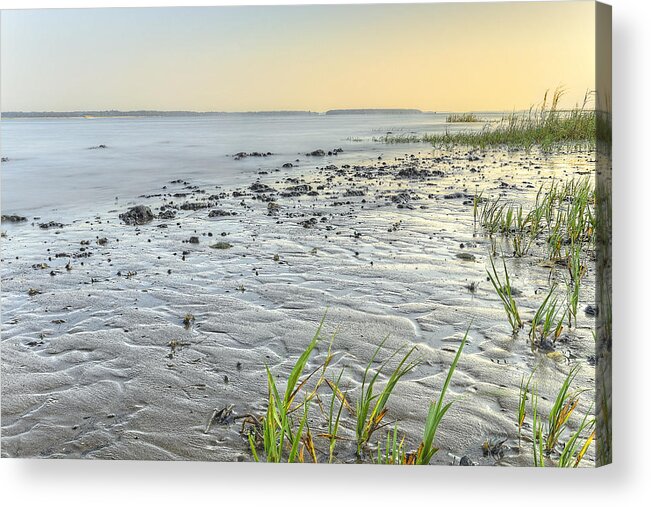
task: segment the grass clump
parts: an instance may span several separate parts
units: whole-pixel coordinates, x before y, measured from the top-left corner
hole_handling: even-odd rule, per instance
[[[443,404],[445,396],[463,349],[466,343],[469,329],[466,332],[447,374],[442,390],[437,401],[430,404],[428,415],[425,425],[423,439],[417,451],[415,459],[415,464],[424,465],[429,464],[433,456],[439,449],[434,445],[435,435],[442,419],[452,405],[452,401],[445,404]]]
[[[589,415],[592,411],[592,404],[575,431],[569,431],[566,441],[561,442],[562,436],[568,432],[568,423],[579,403],[580,392],[570,392],[571,385],[579,370],[579,366],[574,366],[564,380],[556,396],[546,421],[539,409],[539,396],[534,386],[531,391],[532,423],[532,433],[531,437],[533,456],[533,465],[537,467],[543,467],[547,464],[558,467],[578,467],[586,454],[595,437],[595,418]],[[522,389],[518,423],[521,428],[525,417],[521,418],[522,410]],[[530,375],[527,385],[531,379]]]
[[[310,356],[318,343],[324,320],[322,320],[314,336],[294,365],[288,377],[282,397],[270,370],[266,365],[268,388],[268,404],[266,416],[262,418],[262,439],[266,462],[278,463],[283,462],[285,455],[289,463],[298,461],[299,446],[308,415],[309,403],[315,391],[310,395],[306,395],[302,403],[293,408],[292,404],[306,381],[299,383],[299,379],[303,373]],[[248,439],[255,460],[260,461],[256,449],[255,434],[249,434]],[[293,413],[301,408],[303,413],[296,429]]]
[[[363,374],[356,403],[352,403],[342,386],[343,368],[336,377],[329,374],[328,369],[334,358],[331,340],[324,360],[309,373],[305,371],[310,358],[319,344],[323,319],[314,337],[292,367],[283,390],[279,389],[278,383],[267,366],[268,402],[266,413],[258,417],[250,415],[237,417],[245,419],[241,431],[247,438],[254,461],[281,462],[326,461],[330,463],[338,462],[338,453],[348,451],[358,463],[366,461],[383,464],[428,464],[438,449],[435,445],[436,432],[452,403],[445,403],[444,399],[467,338],[466,333],[451,365],[438,399],[431,403],[418,449],[408,453],[405,437],[399,437],[398,421],[388,422],[388,402],[395,388],[405,375],[422,363],[411,359],[416,349],[398,348],[375,370],[371,367],[386,345],[386,337],[374,351]],[[388,434],[384,447],[380,443],[375,450],[370,442],[373,435],[390,424],[394,424],[394,430]],[[319,416],[323,418],[324,433],[313,435],[311,427]],[[386,380],[381,380],[385,371],[388,376]],[[345,443],[345,449],[335,451]]]
[[[368,443],[373,433],[383,426],[382,422],[388,411],[386,404],[399,380],[417,366],[418,362],[407,362],[415,348],[410,349],[405,355],[391,374],[388,380],[379,393],[375,394],[376,381],[389,362],[399,350],[386,360],[382,364],[378,370],[372,373],[371,366],[386,342],[386,337],[376,349],[367,365],[362,378],[361,394],[356,406],[357,422],[356,428],[357,450],[358,456],[361,455],[362,447]]]
[[[503,305],[513,332],[513,334],[517,334],[520,329],[523,325],[515,299],[513,298],[511,285],[506,263],[503,258],[504,276],[504,281],[501,280],[494,263],[492,255],[490,259],[492,271],[487,270],[487,274],[493,286]]]
[[[529,336],[531,342],[532,350],[545,345],[550,335],[553,335],[554,342],[560,335],[563,328],[562,324],[565,314],[561,315],[558,319],[561,308],[558,303],[558,299],[554,294],[557,286],[553,286],[536,312],[532,321]]]

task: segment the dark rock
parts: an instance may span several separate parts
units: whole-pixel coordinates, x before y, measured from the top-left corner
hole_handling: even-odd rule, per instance
[[[317,156],[322,157],[326,155],[325,151],[321,149],[316,149],[318,150],[315,150],[306,154],[308,156]]]
[[[295,166],[290,162],[286,163],[285,163],[281,166],[284,168],[292,168]]]
[[[248,152],[241,152],[237,153],[232,157],[236,160],[239,160],[248,157],[266,157],[272,155],[272,153],[270,152],[259,152],[254,152],[246,153]]]
[[[287,187],[285,191],[280,194],[284,197],[294,197],[306,194],[312,191],[312,187],[306,184],[298,185]]]
[[[234,214],[230,212],[225,210],[219,209],[214,209],[209,212],[208,218],[213,218],[226,216],[230,216]]]
[[[313,217],[309,219],[298,223],[301,225],[305,228],[313,228],[317,225],[318,221],[315,217]]]
[[[194,211],[202,209],[209,207],[209,204],[204,202],[187,202],[182,204],[180,207],[183,210],[189,210]]]
[[[277,191],[273,188],[265,184],[263,184],[259,182],[254,182],[249,188],[252,192],[257,193],[265,193],[274,192]]]
[[[407,192],[403,192],[396,194],[391,197],[391,201],[398,204],[404,204],[408,203],[411,199],[411,195]]]
[[[219,242],[209,246],[211,247],[209,248],[221,250],[224,249],[228,249],[232,248],[233,245],[227,242]]]
[[[472,254],[465,252],[460,252],[454,256],[458,258],[465,261],[475,261],[475,256]]]
[[[475,464],[468,456],[464,456],[460,458],[459,466],[476,466],[476,462]]]
[[[176,218],[176,216],[177,212],[173,210],[164,210],[166,211],[162,211],[159,213],[157,218],[162,219],[172,219]]]
[[[453,193],[447,194],[442,197],[445,199],[458,199],[466,197],[462,192],[455,192]]]
[[[278,214],[279,210],[280,210],[280,206],[278,203],[274,202],[269,202],[267,206],[268,212],[269,215],[273,215]]]
[[[599,315],[599,309],[597,305],[587,305],[584,310],[584,311],[587,316],[593,316],[595,317]]]
[[[425,179],[429,177],[435,176],[442,177],[445,175],[443,171],[437,170],[432,171],[425,169],[419,170],[412,167],[401,169],[395,176],[399,178],[410,179]]]
[[[58,222],[50,221],[51,222],[44,223],[40,223],[38,224],[39,228],[44,229],[59,228],[63,228],[64,226],[63,224]]]
[[[1,221],[4,222],[10,222],[14,223],[23,222],[27,221],[27,217],[17,215],[13,214],[15,215],[2,215],[1,217]]]
[[[154,216],[150,208],[146,206],[142,205],[138,205],[129,209],[128,211],[119,215],[119,217],[125,224],[130,225],[142,225],[150,222],[153,220]]]
[[[193,236],[189,238],[188,242],[192,244],[199,244],[199,237],[195,236]]]

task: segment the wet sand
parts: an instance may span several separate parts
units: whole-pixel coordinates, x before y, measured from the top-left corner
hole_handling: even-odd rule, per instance
[[[301,157],[301,166],[268,171],[242,186],[197,185],[192,181],[161,181],[159,193],[99,204],[84,217],[46,216],[2,225],[2,456],[11,457],[249,461],[253,458],[237,423],[206,427],[213,411],[233,403],[235,414],[263,414],[267,395],[265,363],[283,383],[294,361],[310,341],[327,308],[325,337],[336,330],[334,372],[345,366],[343,386],[355,401],[365,366],[378,344],[388,335],[386,355],[402,345],[415,345],[423,363],[398,385],[389,403],[389,417],[397,419],[408,449],[417,447],[429,404],[437,395],[465,330],[470,325],[469,339],[447,396],[455,401],[437,433],[436,464],[456,464],[463,455],[476,464],[531,465],[530,442],[518,446],[516,419],[520,380],[534,368],[544,414],[571,366],[581,364],[574,387],[587,390],[576,413],[582,417],[594,398],[594,319],[582,310],[594,301],[594,263],[589,263],[581,294],[578,327],[564,330],[553,352],[531,352],[526,328],[513,339],[501,303],[486,278],[491,242],[473,221],[472,197],[476,190],[529,206],[543,183],[593,173],[595,152],[543,154],[496,150],[477,153],[459,149],[432,152],[424,145],[404,145],[406,155],[348,165],[335,156]],[[551,268],[544,266],[545,244],[539,244],[524,258],[506,260],[524,320],[529,321],[547,293]],[[150,207],[156,218],[146,225],[124,225],[118,215],[138,204]],[[483,455],[482,445],[488,438],[505,439],[502,459]],[[338,445],[340,462],[354,462],[354,446]],[[325,357],[328,342],[324,339],[310,365]],[[37,225],[52,221],[64,224],[44,229]],[[592,448],[582,465],[595,463]],[[314,416],[311,426],[322,429],[323,421]],[[190,326],[183,325],[186,313],[195,316]],[[229,248],[210,248],[221,241]],[[474,294],[467,286],[480,283]]]

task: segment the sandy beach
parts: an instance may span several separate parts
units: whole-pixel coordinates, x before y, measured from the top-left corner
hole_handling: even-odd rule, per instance
[[[414,346],[421,363],[399,384],[389,402],[388,419],[398,421],[408,449],[418,446],[429,403],[436,398],[466,329],[469,336],[447,396],[455,402],[438,430],[435,464],[531,465],[531,442],[518,442],[517,413],[521,380],[534,370],[542,410],[548,410],[571,367],[580,366],[573,387],[586,391],[576,410],[577,421],[590,410],[595,388],[594,328],[595,262],[588,262],[575,327],[566,327],[550,349],[532,351],[526,331],[513,338],[499,299],[487,277],[492,242],[473,217],[473,195],[532,206],[538,191],[556,180],[592,177],[595,150],[527,151],[436,149],[423,143],[376,147],[379,152],[356,153],[352,160],[335,145],[318,145],[293,157],[270,157],[264,170],[246,173],[236,185],[184,177],[155,180],[156,192],[135,188],[118,200],[100,198],[88,213],[46,212],[2,225],[2,452],[4,457],[45,457],[249,461],[253,459],[238,416],[264,414],[267,400],[266,366],[282,382],[325,316],[324,338],[307,368],[316,366],[327,352],[329,338],[335,330],[333,372],[343,371],[342,389],[356,401],[364,368],[381,340],[388,338],[381,359],[402,346]],[[553,278],[562,279],[562,270],[546,263],[546,244],[534,243],[528,255],[513,258],[507,241],[497,239],[496,249],[505,255],[523,321],[531,321]],[[140,204],[150,209],[154,219],[141,225],[128,225],[120,215]],[[343,440],[337,447],[337,463],[355,463],[355,446]],[[315,432],[322,432],[324,423],[315,410],[308,421]],[[214,412],[232,405],[232,417],[211,422]],[[250,164],[254,157],[232,153],[228,163]],[[581,466],[594,466],[594,450],[590,449]],[[371,445],[387,436],[382,430]],[[246,155],[264,147],[252,145]]]

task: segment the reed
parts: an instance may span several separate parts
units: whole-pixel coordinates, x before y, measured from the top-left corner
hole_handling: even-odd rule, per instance
[[[324,315],[314,336],[306,348],[297,360],[292,369],[286,383],[284,394],[281,396],[269,367],[265,366],[267,375],[268,391],[268,402],[267,411],[262,421],[262,439],[266,462],[283,462],[287,444],[289,447],[288,462],[295,462],[298,455],[298,445],[301,439],[303,428],[307,419],[307,413],[310,396],[306,396],[302,404],[304,411],[297,430],[294,430],[293,412],[292,405],[296,396],[307,381],[298,383],[310,356],[318,343],[325,318]],[[249,434],[248,439],[255,461],[260,459],[255,449],[256,445],[255,435]],[[328,361],[323,366],[324,370]]]
[[[469,329],[468,327],[449,369],[443,386],[436,402],[431,402],[424,428],[423,438],[416,453],[415,460],[415,464],[424,465],[429,464],[435,453],[439,450],[435,445],[435,437],[439,426],[443,418],[453,403],[451,402],[444,404],[444,399],[463,349],[467,340]]]
[[[511,285],[506,264],[503,258],[504,277],[504,281],[501,280],[494,263],[493,257],[491,255],[490,260],[492,272],[487,269],[487,274],[495,290],[503,305],[513,332],[513,334],[517,334],[520,329],[523,325],[516,302],[512,294]]]
[[[570,387],[579,370],[578,365],[571,369],[564,381],[557,395],[551,410],[549,414],[546,432],[545,450],[549,453],[554,450],[558,442],[560,436],[567,424],[570,417],[578,405],[580,392],[570,393]]]
[[[522,429],[526,416],[526,406],[528,399],[530,388],[531,381],[535,372],[535,368],[530,374],[525,383],[525,376],[523,375],[521,380],[519,392],[518,417],[517,423],[518,427],[518,439],[520,443]]]
[[[408,458],[408,454],[404,448],[405,437],[399,438],[398,433],[398,426],[396,423],[392,432],[388,432],[384,449],[382,449],[382,445],[378,441],[377,452],[377,457],[372,461],[376,464],[393,465],[400,465],[407,464]]]
[[[376,349],[368,363],[363,374],[360,397],[357,402],[356,411],[357,422],[356,427],[357,455],[361,456],[363,447],[368,443],[373,433],[385,425],[382,421],[388,412],[386,405],[398,381],[417,366],[418,362],[407,362],[414,351],[415,347],[410,349],[399,362],[380,391],[376,394],[376,382],[390,362],[401,349],[399,349],[386,360],[381,365],[374,373],[370,369],[377,356],[384,346],[387,339],[386,337]]]
[[[554,294],[557,286],[553,285],[549,292],[537,310],[532,321],[529,336],[533,350],[542,345],[552,333],[555,341],[560,335],[563,327],[562,324],[565,314],[558,318],[561,308],[558,303],[558,299]]]
[[[589,410],[582,420],[577,430],[570,435],[570,437],[563,447],[563,449],[558,459],[558,467],[568,467],[577,468],[585,455],[596,435],[595,424],[596,422],[594,418],[589,418],[589,414],[591,410]]]

